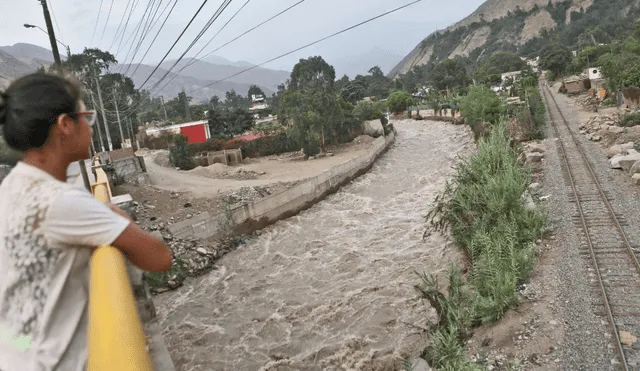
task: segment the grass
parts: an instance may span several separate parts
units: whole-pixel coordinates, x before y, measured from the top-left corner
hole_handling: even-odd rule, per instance
[[[421,283],[415,287],[420,296],[431,304],[438,314],[438,322],[430,325],[431,343],[422,356],[434,368],[440,370],[474,370],[483,368],[465,358],[465,344],[474,326],[493,322],[501,318],[507,310],[518,304],[519,298],[518,289],[529,276],[535,260],[535,240],[541,235],[546,224],[546,217],[541,211],[528,209],[522,197],[530,182],[530,174],[518,162],[518,153],[512,147],[508,137],[505,122],[494,125],[489,137],[479,140],[477,154],[459,164],[454,180],[448,183],[443,193],[436,200],[437,205],[428,215],[429,231],[442,231],[449,229],[458,248],[463,251],[469,274],[464,277],[457,266],[450,267],[447,293],[442,291],[435,278],[420,274]]]
[[[623,127],[630,127],[640,125],[640,113],[633,112],[625,115],[620,118],[619,125]]]

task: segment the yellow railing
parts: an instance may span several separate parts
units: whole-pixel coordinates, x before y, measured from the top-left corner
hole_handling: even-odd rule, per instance
[[[146,350],[146,340],[143,328],[138,314],[123,255],[119,250],[110,246],[99,246],[93,254],[91,260],[91,269],[89,311],[88,371],[152,371],[153,367],[149,356]],[[92,192],[97,199],[104,203],[109,203],[111,198],[111,192],[106,174],[100,166],[100,162],[97,157],[94,163],[96,177],[96,183],[92,185]]]

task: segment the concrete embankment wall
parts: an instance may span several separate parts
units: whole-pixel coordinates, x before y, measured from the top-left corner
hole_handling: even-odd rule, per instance
[[[214,220],[207,213],[201,214],[191,219],[169,226],[169,230],[177,237],[190,237],[205,238],[228,233],[250,233],[282,219],[292,216],[322,200],[328,195],[337,191],[340,187],[368,170],[379,156],[387,150],[395,141],[395,132],[383,137],[379,137],[374,140],[370,149],[365,153],[330,169],[317,176],[308,179],[282,192],[229,210],[225,215],[221,215]]]

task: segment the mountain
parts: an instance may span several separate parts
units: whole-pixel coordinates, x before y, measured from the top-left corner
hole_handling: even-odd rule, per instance
[[[203,60],[203,61],[219,65],[229,65],[244,68],[252,67],[255,65],[251,63],[246,61],[232,61],[223,57],[214,55],[201,59]]]
[[[18,59],[12,55],[0,49],[0,80],[8,81],[29,73],[34,72],[38,67],[34,68],[30,65]]]
[[[402,56],[390,51],[377,47],[366,53],[345,57],[335,60],[328,60],[329,63],[333,65],[336,71],[336,77],[339,78],[345,74],[353,79],[357,74],[366,75],[370,69],[376,65],[380,67],[383,72],[390,71]]]
[[[485,60],[496,51],[511,51],[532,57],[538,54],[541,48],[551,40],[556,40],[567,46],[575,48],[586,43],[592,43],[591,35],[595,36],[598,43],[606,43],[629,29],[640,15],[640,0],[487,0],[473,13],[447,29],[434,32],[424,39],[390,71],[389,77],[395,77],[408,71],[413,67],[423,65],[432,60],[436,62],[457,56],[468,57],[474,62]]]
[[[224,81],[217,83],[205,88],[204,86],[212,83],[217,80],[205,74],[198,76],[183,73],[189,69],[185,69],[182,73],[177,75],[171,74],[158,86],[159,90],[155,90],[153,95],[158,96],[162,95],[167,98],[174,97],[184,89],[188,95],[193,97],[195,102],[207,102],[215,94],[223,100],[227,91],[234,90],[239,94],[246,95],[251,84],[240,83],[229,81]],[[134,82],[136,87],[140,87],[155,67],[143,64],[135,65],[121,65],[112,72],[125,72]],[[158,68],[153,74],[149,80],[143,87],[145,89],[151,89],[164,75],[168,71],[162,68]],[[270,95],[275,91],[261,85],[265,94]],[[192,92],[191,91],[195,89],[199,89]]]
[[[245,72],[241,72],[249,68],[231,65],[217,64],[191,58],[183,58],[172,71],[178,71],[187,64],[191,64],[179,73],[184,76],[215,81],[228,78],[229,82],[249,85],[254,84],[259,86],[273,91],[277,90],[277,86],[285,81],[289,78],[291,72],[285,71],[267,69],[262,67],[257,67]],[[161,68],[168,69],[176,62],[173,60],[162,63]]]
[[[53,58],[52,51],[46,48],[26,43],[17,43],[11,46],[0,46],[0,50],[1,50],[19,59],[33,59],[53,63]],[[59,51],[63,60],[66,59],[65,51],[61,49]]]

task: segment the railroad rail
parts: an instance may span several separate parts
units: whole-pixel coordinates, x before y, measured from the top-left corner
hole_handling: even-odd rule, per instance
[[[640,369],[640,348],[624,345],[622,340],[625,331],[636,335],[640,334],[640,265],[629,240],[623,228],[627,224],[623,216],[616,214],[611,203],[612,198],[603,188],[574,132],[567,121],[549,87],[544,85],[543,93],[550,119],[558,139],[560,156],[564,164],[564,174],[570,189],[570,200],[576,205],[576,214],[573,219],[576,225],[583,229],[580,254],[590,262],[595,273],[595,284],[602,297],[602,304],[595,304],[596,314],[606,317],[611,327],[613,338],[618,355],[620,368],[626,371]]]

